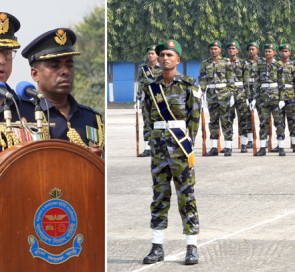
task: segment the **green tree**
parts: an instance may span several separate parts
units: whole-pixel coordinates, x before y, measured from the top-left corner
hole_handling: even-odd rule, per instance
[[[78,102],[96,109],[104,116],[105,106],[105,67],[104,63],[105,55],[105,8],[95,7],[93,11],[86,17],[85,17],[83,22],[75,26],[75,32],[77,36],[77,50],[82,54],[75,58],[75,87],[73,93]]]

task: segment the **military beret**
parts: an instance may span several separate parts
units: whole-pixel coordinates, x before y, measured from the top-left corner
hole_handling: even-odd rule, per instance
[[[271,49],[276,50],[276,44],[274,43],[270,43],[268,44],[264,44],[263,48],[266,49]]]
[[[281,44],[279,47],[279,51],[283,49],[287,49],[291,51],[292,50],[292,46],[288,43],[284,44]]]
[[[75,33],[71,30],[66,28],[61,28],[57,29],[51,30],[41,35],[34,39],[31,43],[27,45],[21,53],[23,57],[28,59],[30,64],[34,61],[39,60],[45,60],[60,57],[71,55],[80,55],[80,52],[75,51],[74,46],[76,41],[76,37]]]
[[[238,49],[240,49],[239,42],[236,40],[234,40],[232,41],[226,45],[226,48],[229,48],[230,46],[234,46]]]
[[[150,51],[152,51],[150,50],[155,51],[156,47],[156,45],[151,45],[146,48],[146,52]]]
[[[15,17],[8,13],[4,12],[0,12],[0,48],[15,49],[20,48],[20,44],[17,42],[17,38],[13,34],[18,31],[20,28],[20,22]]]
[[[181,57],[182,49],[180,45],[176,40],[170,39],[165,42],[157,45],[155,50],[157,55],[163,50],[172,50],[176,52]]]
[[[212,46],[216,46],[220,48],[221,48],[222,45],[220,41],[219,40],[215,40],[214,42],[208,44],[208,48],[211,48]]]
[[[248,52],[249,47],[252,46],[257,47],[255,48],[259,49],[259,43],[255,42],[252,42],[246,45],[246,49]]]

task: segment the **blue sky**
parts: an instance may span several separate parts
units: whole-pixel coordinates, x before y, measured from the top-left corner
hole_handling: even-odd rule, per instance
[[[34,83],[31,78],[30,73],[30,68],[27,60],[21,56],[21,52],[25,47],[28,44],[35,38],[41,34],[49,30],[61,27],[66,27],[70,28],[78,23],[83,21],[83,18],[89,14],[96,5],[101,7],[105,4],[104,0],[52,0],[48,1],[36,0],[10,0],[3,2],[2,0],[0,12],[7,12],[15,16],[21,22],[21,27],[19,31],[15,33],[19,43],[21,44],[21,48],[19,49],[13,62],[13,71],[7,83],[14,89],[18,82],[25,80]]]

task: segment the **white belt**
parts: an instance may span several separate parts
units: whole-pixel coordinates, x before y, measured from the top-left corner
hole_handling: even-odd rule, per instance
[[[235,82],[234,84],[236,87],[243,86],[243,82]]]
[[[285,84],[285,88],[293,88],[295,86],[292,84]]]
[[[162,129],[171,128],[169,129],[176,128],[181,128],[186,129],[186,122],[183,120],[174,120],[170,121],[158,121],[154,122],[153,127],[154,125],[154,129]]]
[[[225,83],[221,83],[217,84],[208,84],[207,87],[210,88],[218,89],[226,87],[228,85]]]
[[[261,88],[271,88],[278,87],[278,83],[263,83],[262,85],[261,83]]]
[[[255,79],[254,78],[250,78],[249,77],[248,82],[254,82]]]

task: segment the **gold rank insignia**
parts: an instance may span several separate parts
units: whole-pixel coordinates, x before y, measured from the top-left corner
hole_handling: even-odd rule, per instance
[[[1,13],[0,16],[0,34],[4,34],[8,32],[9,28],[9,19],[5,13]]]
[[[63,29],[59,29],[57,32],[55,37],[54,38],[56,42],[60,45],[65,45],[65,44],[67,40],[66,33]]]
[[[164,99],[162,95],[162,94],[159,93],[155,96],[157,103],[161,103]]]

